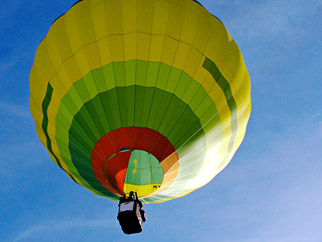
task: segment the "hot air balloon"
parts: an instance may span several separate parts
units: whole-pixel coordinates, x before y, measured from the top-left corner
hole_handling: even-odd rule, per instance
[[[75,182],[85,187],[95,194],[117,201],[125,194],[135,192],[143,203],[159,203],[183,196],[207,184],[229,163],[244,137],[251,107],[249,76],[240,51],[220,20],[211,14],[199,3],[193,0],[83,0],[76,3],[53,23],[45,37],[38,46],[30,76],[30,107],[39,139],[46,148],[53,161]]]

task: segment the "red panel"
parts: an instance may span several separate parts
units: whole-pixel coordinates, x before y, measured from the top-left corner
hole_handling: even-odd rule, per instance
[[[105,135],[99,141],[100,146],[103,150],[104,156],[106,160],[112,155],[116,153],[117,153],[116,144],[112,144],[111,142],[111,138],[109,136]],[[96,147],[97,146],[95,146],[94,151]]]
[[[104,136],[108,136],[108,137],[115,148],[117,152],[115,153],[117,153],[119,149],[117,139],[117,130],[114,130],[110,132],[106,135]]]
[[[117,137],[119,150],[120,149],[127,147],[132,148],[130,147],[134,148],[133,147],[131,144],[129,129],[130,128],[122,128],[117,130]]]
[[[132,147],[130,148],[134,148],[134,147],[136,143],[136,141],[138,138],[139,130],[142,128],[136,127],[130,127],[129,130],[131,141],[131,143]]]
[[[173,152],[174,154],[175,150],[173,146],[169,143],[166,149],[164,150],[163,155],[161,159],[161,161],[162,161],[172,154]]]
[[[150,143],[151,130],[146,128],[140,128],[139,132],[138,137],[135,144],[134,149],[139,150],[143,150],[148,152],[149,151]]]
[[[124,152],[118,153],[118,154],[114,156],[109,160],[107,161],[105,174],[108,180],[117,191],[121,194],[123,194],[123,189],[125,178],[127,168],[132,151],[126,151]]]
[[[169,142],[164,136],[160,136],[156,143],[154,144],[153,145],[151,151],[150,149],[150,153],[154,154],[154,155],[160,162],[162,159],[162,157],[169,144]]]

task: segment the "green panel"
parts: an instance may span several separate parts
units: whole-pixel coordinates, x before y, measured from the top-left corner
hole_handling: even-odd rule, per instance
[[[109,64],[107,65],[106,65],[102,67],[104,75],[106,85],[107,89],[106,89],[101,92],[114,88],[116,86],[116,82],[115,81],[113,64]]]
[[[109,93],[105,92],[101,94],[98,95],[102,97],[101,98],[102,104],[104,108],[107,119],[109,123],[111,131],[112,130],[114,130],[120,127],[121,127],[121,119],[117,97],[116,90],[114,87]]]
[[[95,84],[93,73],[93,71],[92,71],[87,75],[85,75],[85,77],[83,79],[84,84],[89,94],[91,100],[98,92]],[[87,100],[88,99],[84,100],[86,102]]]
[[[171,70],[170,75],[169,75],[167,84],[164,90],[168,92],[173,93],[175,90],[177,86],[178,80],[180,80],[180,79],[184,72],[183,72],[180,70],[175,68],[171,68]]]
[[[197,110],[201,104],[204,99],[208,98],[208,95],[203,88],[199,87],[196,92],[192,99],[193,101],[193,102],[191,101],[189,105],[192,109],[193,110]]]
[[[135,86],[130,86],[127,88],[126,89],[127,105],[126,110],[127,108],[127,115],[128,123],[132,125],[134,125],[135,109],[135,90],[136,90]]]
[[[164,117],[164,121],[162,123],[160,127],[160,131],[163,131],[165,135],[170,141],[171,138],[169,137],[173,137],[172,132],[172,131],[176,125],[176,124],[184,112],[185,112],[187,105],[180,100],[181,99],[173,98],[168,108],[167,112]],[[189,120],[192,122],[195,120]],[[172,141],[171,143],[174,145],[174,144]]]
[[[142,115],[144,102],[145,91],[146,89],[135,86],[135,105],[134,109],[135,115],[134,126],[140,126],[141,124]]]
[[[103,70],[104,69],[100,68],[92,71],[91,70],[93,78],[96,86],[96,88],[99,93],[104,91],[107,90],[105,77],[104,74]]]
[[[154,87],[156,84],[156,82],[160,67],[161,64],[159,63],[153,62],[149,62],[148,67],[146,81],[146,86],[150,87]]]
[[[160,67],[158,73],[156,85],[157,88],[164,90],[166,85],[167,84],[171,69],[172,68],[167,65],[162,63],[161,62]]]
[[[147,77],[147,73],[148,67],[150,64],[149,62],[138,60],[136,60],[136,69],[137,67],[136,74],[136,79],[135,81],[137,85],[145,86]]]
[[[86,103],[86,101],[91,99],[91,97],[89,93],[85,84],[84,80],[88,80],[87,75],[86,76],[79,81],[78,81],[75,83],[74,84],[76,90],[81,98],[84,104],[85,101]]]
[[[144,94],[143,99],[144,99],[142,109],[142,116],[141,121],[139,125],[139,126],[144,127],[148,126],[147,125],[149,115],[153,99],[155,90],[154,88],[145,88],[143,91]]]
[[[103,136],[103,135],[107,134],[108,130],[110,130],[109,124],[107,118],[104,107],[103,108],[101,96],[100,95],[98,100],[96,97],[95,101],[93,101],[92,105],[94,106],[97,111],[96,115],[100,122],[98,122],[98,126],[96,127],[99,127],[100,134]]]
[[[147,127],[154,129],[153,124],[156,118],[159,114],[159,108],[161,104],[161,102],[163,106],[162,100],[163,92],[160,92],[156,90],[155,91],[153,95],[152,103],[149,111],[149,115],[147,125]]]
[[[128,86],[135,85],[136,77],[136,61],[132,61],[134,60],[125,62],[125,69],[126,85]]]
[[[125,181],[125,183],[135,185],[143,185],[158,184],[162,184],[163,178],[163,169],[158,160],[151,154],[145,151],[139,150],[133,150],[129,161]]]
[[[114,62],[112,63],[114,71],[115,81],[116,82],[118,86],[126,86],[125,79],[125,66],[124,62]]]
[[[168,110],[170,103],[173,97],[174,96],[166,95],[162,95],[162,105],[158,105],[160,106],[158,107],[156,117],[153,123],[153,129],[158,130],[159,130],[161,124],[164,120],[165,115]]]

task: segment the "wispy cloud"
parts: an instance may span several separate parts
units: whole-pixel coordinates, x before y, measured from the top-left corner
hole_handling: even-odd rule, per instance
[[[233,16],[226,22],[230,22],[234,32],[244,35],[238,39],[245,41],[254,40],[260,38],[277,38],[294,37],[294,35],[300,36],[305,32],[306,28],[303,28],[303,24],[310,19],[309,17],[314,15],[322,6],[321,1],[313,0],[308,3],[300,0],[296,0],[291,3],[282,1],[262,1],[252,5],[243,4],[239,6],[241,15]]]
[[[35,225],[21,232],[13,241],[14,242],[22,241],[23,240],[45,232],[49,232],[54,231],[57,233],[60,233],[66,231],[70,232],[72,229],[81,228],[110,228],[112,223],[112,222],[106,219],[91,219],[75,218],[69,220],[51,221],[38,224]]]
[[[31,119],[31,115],[28,106],[24,106],[15,104],[14,103],[6,102],[0,100],[0,114],[2,113],[20,118],[27,119]]]

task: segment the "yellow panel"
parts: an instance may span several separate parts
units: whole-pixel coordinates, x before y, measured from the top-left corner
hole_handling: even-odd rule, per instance
[[[171,2],[170,3],[169,11],[168,22],[172,24],[168,24],[167,26],[166,35],[171,36],[171,37],[179,40],[182,30],[183,23],[184,19],[184,12],[182,9],[182,1],[181,4],[177,4],[180,2],[174,1]]]
[[[150,61],[154,61],[159,62],[161,59],[162,52],[165,39],[165,36],[161,35],[152,35],[151,38],[150,56]]]
[[[78,65],[82,77],[89,73],[90,69],[87,61],[86,54],[83,48],[81,48],[75,55],[74,57],[77,63],[77,67]]]
[[[204,53],[204,55],[210,59],[214,62],[216,61],[216,58],[220,49],[221,49],[222,42],[224,38],[224,36],[226,32],[224,27],[222,23],[214,17],[213,18],[211,26],[211,29],[216,30],[210,32],[214,34],[211,34],[210,39],[208,43],[207,47]]]
[[[179,42],[178,45],[177,50],[173,64],[173,67],[177,68],[181,70],[183,70],[185,65],[186,65],[186,62],[191,50],[191,46],[185,43],[181,42]]]
[[[122,6],[122,19],[123,29],[123,33],[128,33],[137,31],[136,30],[136,0],[127,0],[121,2]]]
[[[47,141],[46,136],[45,136],[42,128],[41,125],[37,125],[37,123],[34,124],[36,124],[35,127],[37,135],[39,139],[44,146],[45,147],[47,147]]]
[[[64,97],[67,91],[67,90],[64,84],[68,83],[67,81],[65,82],[61,81],[59,77],[59,76],[56,75],[50,82],[53,89],[54,90],[52,94],[51,103],[55,103],[54,104],[58,110],[58,107],[62,98]],[[55,113],[51,113],[53,116],[54,118],[56,115],[57,109],[56,111],[55,109]]]
[[[153,1],[139,0],[137,0],[137,15],[136,13],[137,21],[137,30],[138,32],[151,33],[152,29],[153,15]]]
[[[197,48],[201,53],[204,53],[210,39],[210,36],[208,36],[212,33],[211,29],[212,30],[210,21],[211,17],[210,17],[208,12],[203,8],[199,8],[201,12],[199,16],[199,22],[197,30],[195,34],[195,37],[193,42],[193,46]]]
[[[65,18],[59,18],[55,23],[51,29],[51,35],[54,40],[54,44],[56,48],[57,53],[60,57],[60,60],[65,60],[71,56],[73,55],[73,51],[71,47],[70,48],[70,43],[65,31]]]
[[[102,66],[104,66],[112,62],[110,51],[110,46],[109,39],[107,38],[103,38],[105,39],[100,40],[96,43],[97,45],[98,51],[100,55],[100,58]]]
[[[91,8],[95,8],[96,6],[101,4],[104,3],[105,0],[89,0],[89,4]]]
[[[119,34],[123,34],[122,25],[121,5],[121,1],[117,0],[111,0],[105,2],[105,7],[106,15],[108,16],[107,25],[108,31],[110,35]]]
[[[237,93],[234,93],[234,98],[236,102],[238,109],[238,111],[242,112],[243,111],[246,109],[249,104],[250,100],[250,83],[246,81],[240,86],[238,90],[234,91]]]
[[[197,68],[200,64],[200,63],[203,59],[203,57],[200,52],[193,48],[192,47],[186,64],[185,67],[184,71],[190,76],[193,77],[195,73]]]
[[[52,35],[51,34],[51,30],[49,30],[49,32],[46,37],[46,43],[48,55],[54,68],[56,71],[58,70],[60,66],[62,61],[56,49],[55,42]]]
[[[172,66],[176,53],[176,52],[178,45],[178,41],[174,39],[167,36],[165,36],[165,40],[162,53],[161,62],[169,65]]]
[[[184,19],[181,36],[180,37],[180,41],[182,41],[189,44],[192,44],[195,37],[196,31],[197,33],[199,18],[200,12],[198,8],[196,8],[195,3],[192,1],[186,1],[185,6],[185,12]]]
[[[69,40],[70,46],[72,48],[73,52],[74,53],[78,51],[81,47],[82,46],[82,42],[79,35],[79,32],[75,17],[74,10],[74,8],[71,9],[61,18],[65,18],[65,28],[66,34]]]
[[[132,33],[130,34],[126,34],[123,36],[124,46],[124,57],[125,61],[132,60],[136,59],[137,53],[137,47],[136,49],[137,43],[137,35],[136,33]]]
[[[123,36],[121,35],[117,35],[115,36],[111,36],[109,37],[110,41],[110,47],[112,60],[113,62],[118,61],[123,61],[124,59],[124,52],[123,47],[124,49],[123,42]]]
[[[150,34],[142,33],[137,33],[137,40],[136,44],[137,52],[137,59],[142,60],[148,61],[149,59],[150,51],[151,45],[150,47],[151,41],[151,36]]]
[[[143,197],[148,195],[152,193],[158,189],[161,185],[162,184],[158,184],[142,185],[138,185],[126,184],[125,182],[124,186],[123,191],[124,189],[124,193],[130,193],[131,191],[136,192],[137,192],[138,196],[139,197]]]
[[[39,68],[41,67],[34,65],[31,70],[30,77],[29,76],[30,81],[29,84],[31,93],[32,93],[34,98],[40,102],[42,102],[43,98],[45,97],[46,91],[45,83],[42,81],[39,80],[45,80],[37,76],[41,73],[39,73]]]
[[[89,66],[90,70],[96,69],[102,66],[101,65],[101,64],[99,55],[96,43],[94,43],[87,45],[83,46],[84,52],[85,53],[87,62]]]
[[[92,20],[88,10],[89,10],[89,2],[87,1],[82,1],[80,2],[74,6],[74,14],[76,21],[79,37],[81,39],[82,45],[84,45],[95,42],[95,35],[94,33]]]
[[[200,61],[199,66],[196,71],[193,77],[192,78],[202,85],[207,92],[209,92],[212,88],[214,85],[214,80],[212,76],[210,75],[208,70],[206,70],[203,66],[204,60],[202,57],[201,63]]]
[[[108,34],[106,22],[106,17],[104,7],[102,0],[100,4],[96,4],[95,6],[91,8],[91,17],[93,25],[94,35],[95,33],[95,39],[98,40],[103,38],[107,36]]]
[[[168,20],[169,5],[169,1],[159,0],[154,0],[153,13],[152,30],[152,34],[160,34],[164,35],[166,33]]]
[[[53,66],[50,59],[46,46],[46,39],[44,39],[37,49],[36,57],[35,58],[35,62],[37,62],[39,66],[39,70],[41,71],[41,80],[48,80],[56,74],[56,70]],[[43,81],[37,85],[41,85],[41,87],[46,87],[45,81],[44,83]]]
[[[77,80],[81,79],[83,75],[82,74],[80,71],[78,64],[76,60],[75,56],[72,56],[72,57],[66,60],[62,63],[62,67],[65,68],[66,72],[68,73],[69,79],[67,80],[61,80],[64,81],[67,85],[67,83],[70,84],[65,86],[73,85],[71,84],[76,80]]]
[[[42,109],[41,102],[37,100],[32,96],[30,96],[29,103],[30,109],[32,116],[35,121],[35,123],[41,123],[43,119],[43,113],[41,111]]]
[[[227,41],[228,35],[227,31],[223,42],[222,43],[217,55],[213,62],[215,62],[218,68],[223,76],[226,77],[226,75],[225,70],[231,56],[231,51],[229,43]]]

